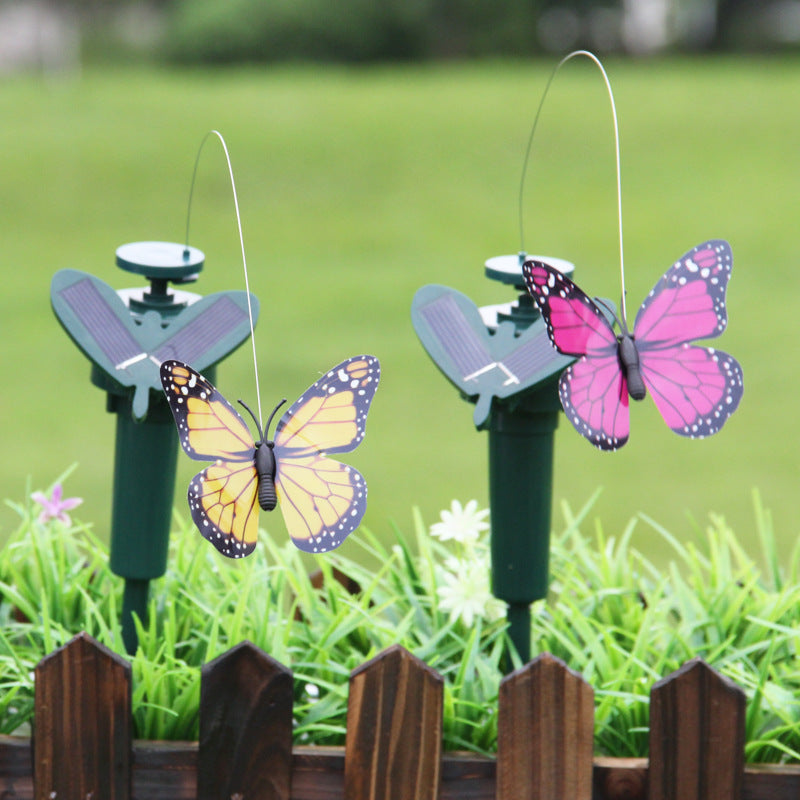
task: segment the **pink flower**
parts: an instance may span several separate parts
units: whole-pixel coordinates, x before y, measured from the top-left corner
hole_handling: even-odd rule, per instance
[[[69,516],[66,512],[80,505],[84,501],[80,498],[70,498],[62,499],[63,491],[62,485],[57,483],[53,487],[51,495],[49,498],[42,492],[34,492],[30,497],[43,508],[37,519],[41,523],[46,523],[53,519],[55,519],[68,526],[71,521]]]

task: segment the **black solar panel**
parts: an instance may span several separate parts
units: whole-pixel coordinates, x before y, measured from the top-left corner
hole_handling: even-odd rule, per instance
[[[60,295],[68,305],[77,318],[91,334],[96,344],[113,365],[120,365],[142,352],[142,349],[111,307],[95,286],[89,277],[77,281],[60,291]]]

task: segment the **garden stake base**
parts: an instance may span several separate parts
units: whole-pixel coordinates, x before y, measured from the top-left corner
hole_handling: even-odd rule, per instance
[[[133,614],[137,616],[144,625],[147,620],[147,607],[150,581],[145,579],[126,578],[123,596],[122,619],[122,632],[123,640],[126,650],[130,655],[135,654],[138,644]]]
[[[489,488],[491,515],[492,592],[508,604],[509,635],[523,663],[530,659],[530,603],[545,597],[548,590],[549,546],[552,497],[554,436],[560,407],[556,378],[574,360],[558,353],[550,344],[545,324],[525,287],[521,269],[525,255],[490,258],[486,263],[487,277],[515,287],[520,293],[516,302],[478,309],[467,297],[447,287],[425,286],[418,291],[412,304],[412,318],[417,334],[432,359],[465,399],[476,404],[474,419],[477,429],[489,431]],[[572,273],[572,264],[560,259],[543,259],[556,263],[563,272]]]
[[[146,619],[149,581],[164,574],[166,568],[178,449],[178,436],[168,406],[163,398],[151,399],[147,422],[137,422],[132,418],[131,395],[108,394],[108,410],[116,414],[116,436],[113,487],[112,520],[110,542],[110,569],[125,580],[125,587],[121,623],[126,649],[131,654],[136,651],[137,641],[133,612],[144,623]]]
[[[91,382],[107,392],[107,409],[117,416],[110,554],[111,571],[125,579],[122,619],[123,640],[130,654],[136,651],[137,643],[133,614],[145,621],[149,581],[165,574],[177,462],[178,435],[161,387],[160,364],[169,357],[185,360],[214,380],[214,365],[239,346],[251,334],[247,294],[241,291],[221,292],[204,297],[168,287],[194,281],[204,264],[203,252],[185,245],[160,242],[141,242],[122,245],[116,252],[117,267],[150,280],[150,287],[116,291],[96,277],[74,270],[61,270],[52,278],[51,301],[56,315],[70,337],[92,362]],[[254,321],[258,312],[258,302],[251,297]]]
[[[518,399],[517,404],[495,402],[489,420],[489,491],[491,515],[491,543],[492,589],[494,595],[508,603],[509,635],[524,664],[530,659],[530,603],[546,597],[549,583],[549,558],[552,496],[554,436],[558,420],[558,396],[555,380]]]
[[[529,603],[509,603],[507,609],[508,634],[523,663],[530,662],[531,622],[531,612]],[[503,666],[506,673],[513,671],[513,665],[510,658],[506,657]]]

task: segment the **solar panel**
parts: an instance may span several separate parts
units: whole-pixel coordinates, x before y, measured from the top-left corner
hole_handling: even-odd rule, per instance
[[[442,347],[461,373],[463,380],[467,380],[483,371],[494,363],[482,338],[469,323],[464,314],[451,294],[442,294],[420,307],[419,312]]]
[[[51,286],[51,302],[56,315],[65,330],[90,361],[102,370],[122,392],[133,388],[133,414],[137,420],[146,417],[151,389],[162,395],[159,371],[161,361],[171,358],[181,359],[201,371],[215,364],[243,342],[250,332],[246,292],[216,293],[196,300],[178,313],[163,316],[153,312],[135,315],[112,288],[96,277],[80,271],[66,269],[55,274]],[[258,312],[258,301],[251,296],[254,318]]]
[[[68,306],[74,318],[87,332],[91,332],[95,345],[106,358],[108,365],[113,365],[115,369],[125,368],[121,366],[141,351],[136,339],[127,322],[114,313],[113,306],[90,277],[86,276],[65,287],[58,295]]]
[[[510,321],[501,322],[495,333],[490,333],[474,303],[463,294],[444,286],[430,285],[420,288],[412,302],[412,321],[417,334],[433,361],[460,392],[475,402],[474,422],[478,428],[485,426],[494,398],[504,399],[534,388],[540,383],[568,366],[574,359],[559,354],[551,344],[543,321],[538,320],[518,335],[515,325]]]

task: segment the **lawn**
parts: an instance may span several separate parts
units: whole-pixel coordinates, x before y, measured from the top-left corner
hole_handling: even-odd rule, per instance
[[[119,289],[141,282],[113,265],[116,246],[138,240],[183,241],[190,173],[199,141],[212,126],[226,135],[236,174],[252,288],[263,304],[256,335],[264,406],[295,397],[324,370],[353,353],[372,352],[380,357],[384,373],[363,444],[350,459],[367,477],[371,497],[365,523],[380,536],[388,536],[392,519],[406,527],[415,503],[429,521],[454,498],[487,500],[486,434],[474,431],[469,408],[430,362],[411,328],[409,310],[414,291],[426,283],[446,283],[483,305],[511,299],[507,289],[483,278],[485,258],[518,251],[517,192],[529,127],[552,62],[359,69],[300,67],[226,71],[86,70],[79,78],[7,78],[0,82],[0,243],[4,286],[0,302],[5,387],[0,395],[2,495],[19,499],[28,485],[44,487],[73,462],[79,462],[66,491],[86,498],[79,514],[107,538],[114,423],[100,391],[90,384],[88,363],[64,334],[49,308],[49,282],[59,268],[85,269]],[[736,263],[728,296],[730,327],[717,344],[741,360],[747,386],[741,407],[719,436],[703,441],[686,441],[667,431],[649,399],[632,409],[632,439],[618,454],[598,453],[562,419],[556,441],[555,497],[580,507],[599,485],[605,488],[593,511],[610,535],[641,510],[682,538],[691,524],[704,525],[708,511],[722,512],[745,541],[753,519],[751,491],[755,486],[774,515],[779,546],[787,553],[798,529],[796,494],[798,459],[794,422],[800,379],[791,357],[798,283],[793,242],[800,176],[798,60],[729,58],[714,60],[609,61],[619,114],[629,309],[633,309],[673,260],[706,238],[728,238]],[[577,279],[590,294],[619,297],[613,139],[608,103],[599,73],[590,64],[573,62],[555,79],[533,148],[524,207],[526,250],[573,260]],[[192,215],[191,243],[207,254],[197,292],[244,288],[230,186],[221,152],[212,141],[202,159]],[[218,369],[218,384],[230,399],[254,397],[251,351],[244,347]],[[185,486],[196,465],[181,454],[175,507],[185,516]],[[13,511],[1,509],[0,536],[14,525]],[[279,541],[286,533],[275,518],[263,522]]]

